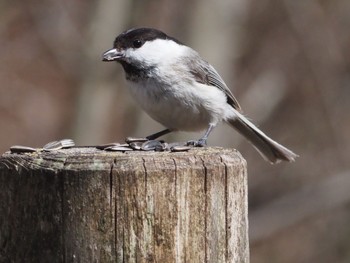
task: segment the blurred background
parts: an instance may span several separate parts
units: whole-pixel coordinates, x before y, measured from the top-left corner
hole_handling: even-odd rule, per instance
[[[81,145],[123,141],[126,136],[146,136],[163,128],[142,112],[130,97],[124,81],[122,67],[114,63],[101,63],[101,54],[111,47],[116,35],[129,28],[143,26],[156,27],[177,38],[195,49],[216,68],[240,102],[245,114],[270,136],[300,155],[295,163],[284,163],[273,166],[263,161],[259,154],[230,127],[222,125],[214,131],[208,145],[237,148],[248,161],[251,262],[350,262],[350,48],[350,0],[237,0],[197,1],[149,0],[145,1],[115,0],[94,1],[68,0],[22,1],[0,1],[0,152],[5,152],[12,145],[42,146],[52,140],[71,138]],[[167,136],[166,140],[186,140],[198,138],[203,134],[178,133]]]

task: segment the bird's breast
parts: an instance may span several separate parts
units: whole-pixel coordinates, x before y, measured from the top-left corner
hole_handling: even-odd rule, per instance
[[[130,90],[132,95],[138,103],[149,116],[163,125],[168,128],[174,130],[195,131],[205,129],[210,121],[212,117],[210,113],[192,93],[193,86],[184,87],[184,83],[180,85],[176,83],[166,84],[168,83],[161,83],[151,78],[144,81],[129,81]]]

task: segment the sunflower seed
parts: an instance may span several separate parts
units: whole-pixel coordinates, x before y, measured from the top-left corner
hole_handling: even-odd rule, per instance
[[[118,146],[122,145],[119,143],[106,143],[108,144],[97,145],[94,147],[100,150],[103,150],[109,147]]]
[[[142,142],[131,142],[129,145],[132,149],[137,150],[141,150],[141,148],[143,144]]]
[[[64,139],[60,140],[60,141],[62,145],[62,148],[67,148],[74,147],[75,145],[74,141],[71,139]]]
[[[11,146],[10,149],[11,153],[24,153],[35,152],[38,150],[36,149],[31,147],[16,145],[15,146]]]
[[[49,151],[58,150],[64,148],[69,148],[75,146],[75,144],[73,140],[69,139],[65,139],[58,141],[54,141],[50,142],[43,146],[43,150],[45,151]]]
[[[170,148],[170,151],[173,152],[178,152],[189,151],[192,147],[184,145],[185,146],[177,145],[179,146],[174,146]]]
[[[162,147],[161,145],[162,143],[160,141],[156,140],[151,140],[144,142],[141,147],[141,150],[145,151],[149,151],[156,150],[154,149],[158,146]]]
[[[145,142],[149,140],[146,138],[141,138],[131,137],[127,137],[125,140],[126,143],[139,142]]]
[[[107,147],[103,150],[110,151],[119,151],[123,152],[127,151],[131,151],[133,150],[132,148],[118,145],[114,146]]]
[[[167,150],[169,150],[168,144],[166,143],[162,143],[158,145],[156,145],[155,150],[157,152],[161,152]]]

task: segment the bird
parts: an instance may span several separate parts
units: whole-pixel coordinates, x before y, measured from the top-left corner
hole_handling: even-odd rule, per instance
[[[153,119],[163,125],[166,129],[146,137],[149,140],[154,140],[163,135],[176,131],[201,131],[206,130],[203,136],[198,140],[192,140],[187,143],[193,146],[206,146],[208,138],[213,129],[221,122],[226,122],[247,139],[262,156],[266,160],[273,164],[282,161],[294,161],[298,155],[270,138],[248,119],[244,116],[240,105],[217,71],[193,49],[178,40],[155,28],[140,27],[127,30],[118,35],[115,39],[112,48],[103,53],[102,61],[108,62],[115,61],[120,63],[125,73],[125,77],[132,96],[140,107]]]

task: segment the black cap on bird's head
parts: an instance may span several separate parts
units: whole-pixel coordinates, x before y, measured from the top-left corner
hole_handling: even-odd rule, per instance
[[[159,30],[152,28],[135,28],[126,31],[117,36],[113,44],[113,48],[105,52],[102,56],[102,61],[118,61],[124,58],[124,51],[130,48],[133,49],[137,49],[141,47],[148,41],[152,41],[157,39],[172,40],[179,44],[181,44],[179,41],[167,35],[163,32]]]

